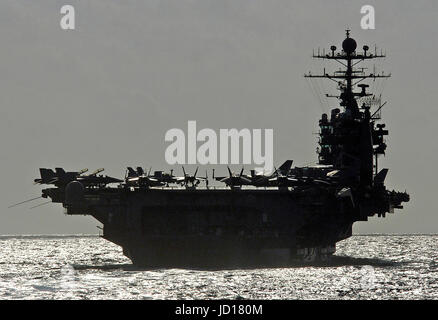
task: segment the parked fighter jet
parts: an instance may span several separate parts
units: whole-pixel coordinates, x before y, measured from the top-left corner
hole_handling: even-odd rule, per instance
[[[34,180],[35,184],[53,184],[58,187],[64,186],[70,182],[74,180],[82,174],[88,171],[88,169],[83,169],[77,172],[67,172],[62,168],[55,168],[55,172],[51,169],[44,168],[40,168],[40,174],[41,178]]]
[[[84,169],[77,172],[67,172],[62,168],[55,168],[55,172],[51,169],[44,168],[40,168],[40,172],[41,178],[36,179],[33,181],[37,184],[52,184],[56,186],[61,188],[66,186],[69,182],[74,181],[78,181],[82,183],[85,187],[94,186],[103,186],[111,183],[115,183],[122,182],[122,180],[108,176],[98,175],[97,174],[103,171],[103,168],[98,169],[92,173],[88,175],[82,175],[89,170],[88,169]]]
[[[200,181],[202,180],[206,181],[206,184],[208,184],[208,180],[207,176],[205,177],[197,177],[197,175],[199,167],[198,166],[193,175],[187,174],[184,167],[182,165],[182,168],[184,176],[182,177],[176,177],[178,183],[179,183],[184,186],[189,188],[193,188],[199,185]]]
[[[276,181],[271,179],[279,178],[279,176],[283,177],[287,177],[289,176],[293,160],[286,160],[277,170],[275,167],[275,171],[270,175],[256,174],[255,175],[253,170],[251,176],[252,185],[256,186],[260,186],[258,187],[266,186],[270,186],[274,184],[269,182]]]
[[[170,183],[176,183],[180,181],[180,177],[177,177],[173,175],[173,168],[169,173],[162,171],[154,171],[153,175],[149,176],[151,177],[158,180],[159,181],[167,184],[168,185]]]
[[[213,173],[213,178],[219,181],[224,183],[232,189],[236,189],[241,188],[242,185],[252,185],[253,183],[251,179],[247,176],[243,175],[244,169],[243,167],[239,175],[232,172],[230,168],[227,166],[229,174],[228,176],[219,177],[215,177],[214,174],[214,170]]]
[[[105,168],[101,168],[96,170],[90,174],[77,177],[76,180],[80,182],[86,186],[104,186],[108,184],[115,183],[119,183],[124,181],[122,180],[108,176],[98,175],[97,174],[105,170],[103,169]]]
[[[131,187],[139,187],[146,188],[160,186],[164,186],[165,184],[166,183],[160,181],[150,175],[151,168],[147,174],[145,174],[143,168],[138,166],[136,171],[132,167],[128,167],[127,170],[127,175],[125,179],[125,182],[126,186]]]

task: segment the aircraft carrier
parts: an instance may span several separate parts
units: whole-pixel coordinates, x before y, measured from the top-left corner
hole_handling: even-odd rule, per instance
[[[340,50],[333,46],[328,50],[312,54],[314,58],[339,63],[341,69],[333,73],[305,74],[306,78],[324,78],[337,83],[339,105],[328,114],[323,113],[319,121],[318,165],[293,168],[292,160],[288,160],[272,173],[267,175],[253,171],[245,175],[244,170],[234,174],[228,167],[228,175],[211,177],[224,185],[220,187],[209,186],[207,177],[187,174],[185,169],[181,177],[161,171],[147,172],[142,168],[128,168],[124,180],[100,175],[101,168],[88,175],[84,169],[78,172],[67,172],[60,168],[53,169],[40,168],[41,176],[34,183],[51,186],[42,190],[42,196],[62,205],[67,215],[91,215],[103,225],[102,237],[122,247],[123,253],[137,265],[151,267],[179,267],[260,264],[277,259],[289,261],[295,259],[310,261],[328,259],[335,251],[336,243],[351,236],[353,223],[377,215],[382,217],[402,208],[402,203],[410,200],[406,192],[389,191],[384,184],[388,169],[378,167],[378,157],[386,151],[385,136],[389,134],[381,120],[382,104],[363,81],[390,77],[383,73],[369,73],[362,65],[369,60],[381,58],[385,56],[365,45],[359,50],[348,29]]]

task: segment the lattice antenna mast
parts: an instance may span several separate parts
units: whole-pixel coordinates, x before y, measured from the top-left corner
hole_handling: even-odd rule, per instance
[[[346,38],[342,44],[342,51],[335,51],[338,49],[333,44],[331,47],[331,53],[325,55],[325,51],[321,54],[319,49],[317,54],[313,53],[313,58],[335,60],[347,69],[337,71],[331,74],[326,73],[324,68],[324,73],[320,75],[313,75],[310,73],[303,75],[307,78],[326,78],[338,83],[338,88],[342,93],[338,96],[334,96],[326,95],[329,97],[336,97],[341,100],[340,105],[344,107],[355,115],[359,114],[359,109],[356,101],[356,97],[363,97],[373,95],[366,92],[366,89],[369,85],[359,83],[366,79],[388,78],[392,75],[382,72],[379,74],[365,72],[365,68],[355,68],[356,65],[366,60],[386,57],[382,51],[379,55],[376,49],[374,54],[369,53],[369,47],[366,45],[363,46],[363,52],[356,52],[357,44],[353,38],[350,38],[350,30],[346,30]],[[355,85],[361,88],[361,92],[354,92]]]

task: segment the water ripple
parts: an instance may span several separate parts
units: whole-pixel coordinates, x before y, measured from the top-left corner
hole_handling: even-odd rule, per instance
[[[438,299],[438,235],[384,235],[354,236],[338,244],[337,253],[329,263],[310,265],[296,265],[279,268],[208,270],[166,269],[141,269],[134,267],[122,253],[121,248],[98,237],[89,236],[0,236],[0,299]]]

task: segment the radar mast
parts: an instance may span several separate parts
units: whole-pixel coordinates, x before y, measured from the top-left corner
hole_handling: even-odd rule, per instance
[[[388,130],[383,130],[384,124],[375,125],[375,121],[380,119],[380,111],[383,106],[378,99],[366,90],[370,85],[361,82],[367,79],[389,78],[391,74],[379,73],[367,73],[366,68],[358,66],[362,61],[387,57],[383,52],[378,53],[376,48],[374,53],[370,53],[368,45],[364,45],[361,52],[357,51],[357,42],[350,35],[350,30],[346,30],[346,37],[342,43],[342,50],[337,51],[337,47],[333,45],[330,48],[331,53],[322,52],[318,49],[317,54],[313,53],[313,58],[320,59],[334,60],[344,67],[340,70],[328,74],[324,68],[324,73],[315,75],[310,73],[305,74],[305,78],[325,78],[336,82],[341,94],[333,96],[326,94],[327,97],[335,97],[340,100],[339,105],[345,109],[342,113],[338,108],[332,110],[331,119],[324,113],[320,121],[320,149],[318,147],[319,163],[345,169],[351,172],[351,176],[360,176],[360,184],[370,187],[373,183],[373,170],[376,175],[378,171],[377,161],[378,155],[385,153],[386,145],[382,137],[388,134]],[[377,104],[377,110],[371,115],[370,111],[371,106]],[[359,107],[358,101],[363,102]],[[357,86],[360,90],[356,91]]]
[[[365,72],[365,68],[361,68],[355,67],[360,63],[366,60],[381,58],[387,57],[382,51],[379,55],[376,49],[374,54],[369,52],[369,47],[366,45],[363,46],[363,52],[356,52],[357,47],[357,43],[354,39],[350,37],[350,30],[346,29],[346,37],[342,44],[342,50],[337,52],[337,47],[333,45],[330,47],[331,53],[328,54],[322,53],[318,49],[318,53],[312,55],[313,58],[320,59],[334,60],[344,66],[345,70],[336,71],[330,74],[325,72],[316,76],[310,73],[305,74],[305,78],[324,78],[332,80],[338,84],[338,88],[341,92],[340,96],[334,96],[326,95],[329,97],[336,97],[340,99],[340,105],[344,107],[348,111],[352,112],[353,115],[357,115],[359,109],[357,104],[356,97],[360,97],[371,96],[372,94],[366,92],[367,84],[358,84],[367,79],[389,78],[392,75],[383,73],[378,74]],[[360,87],[362,91],[356,92],[353,91],[356,86]]]

